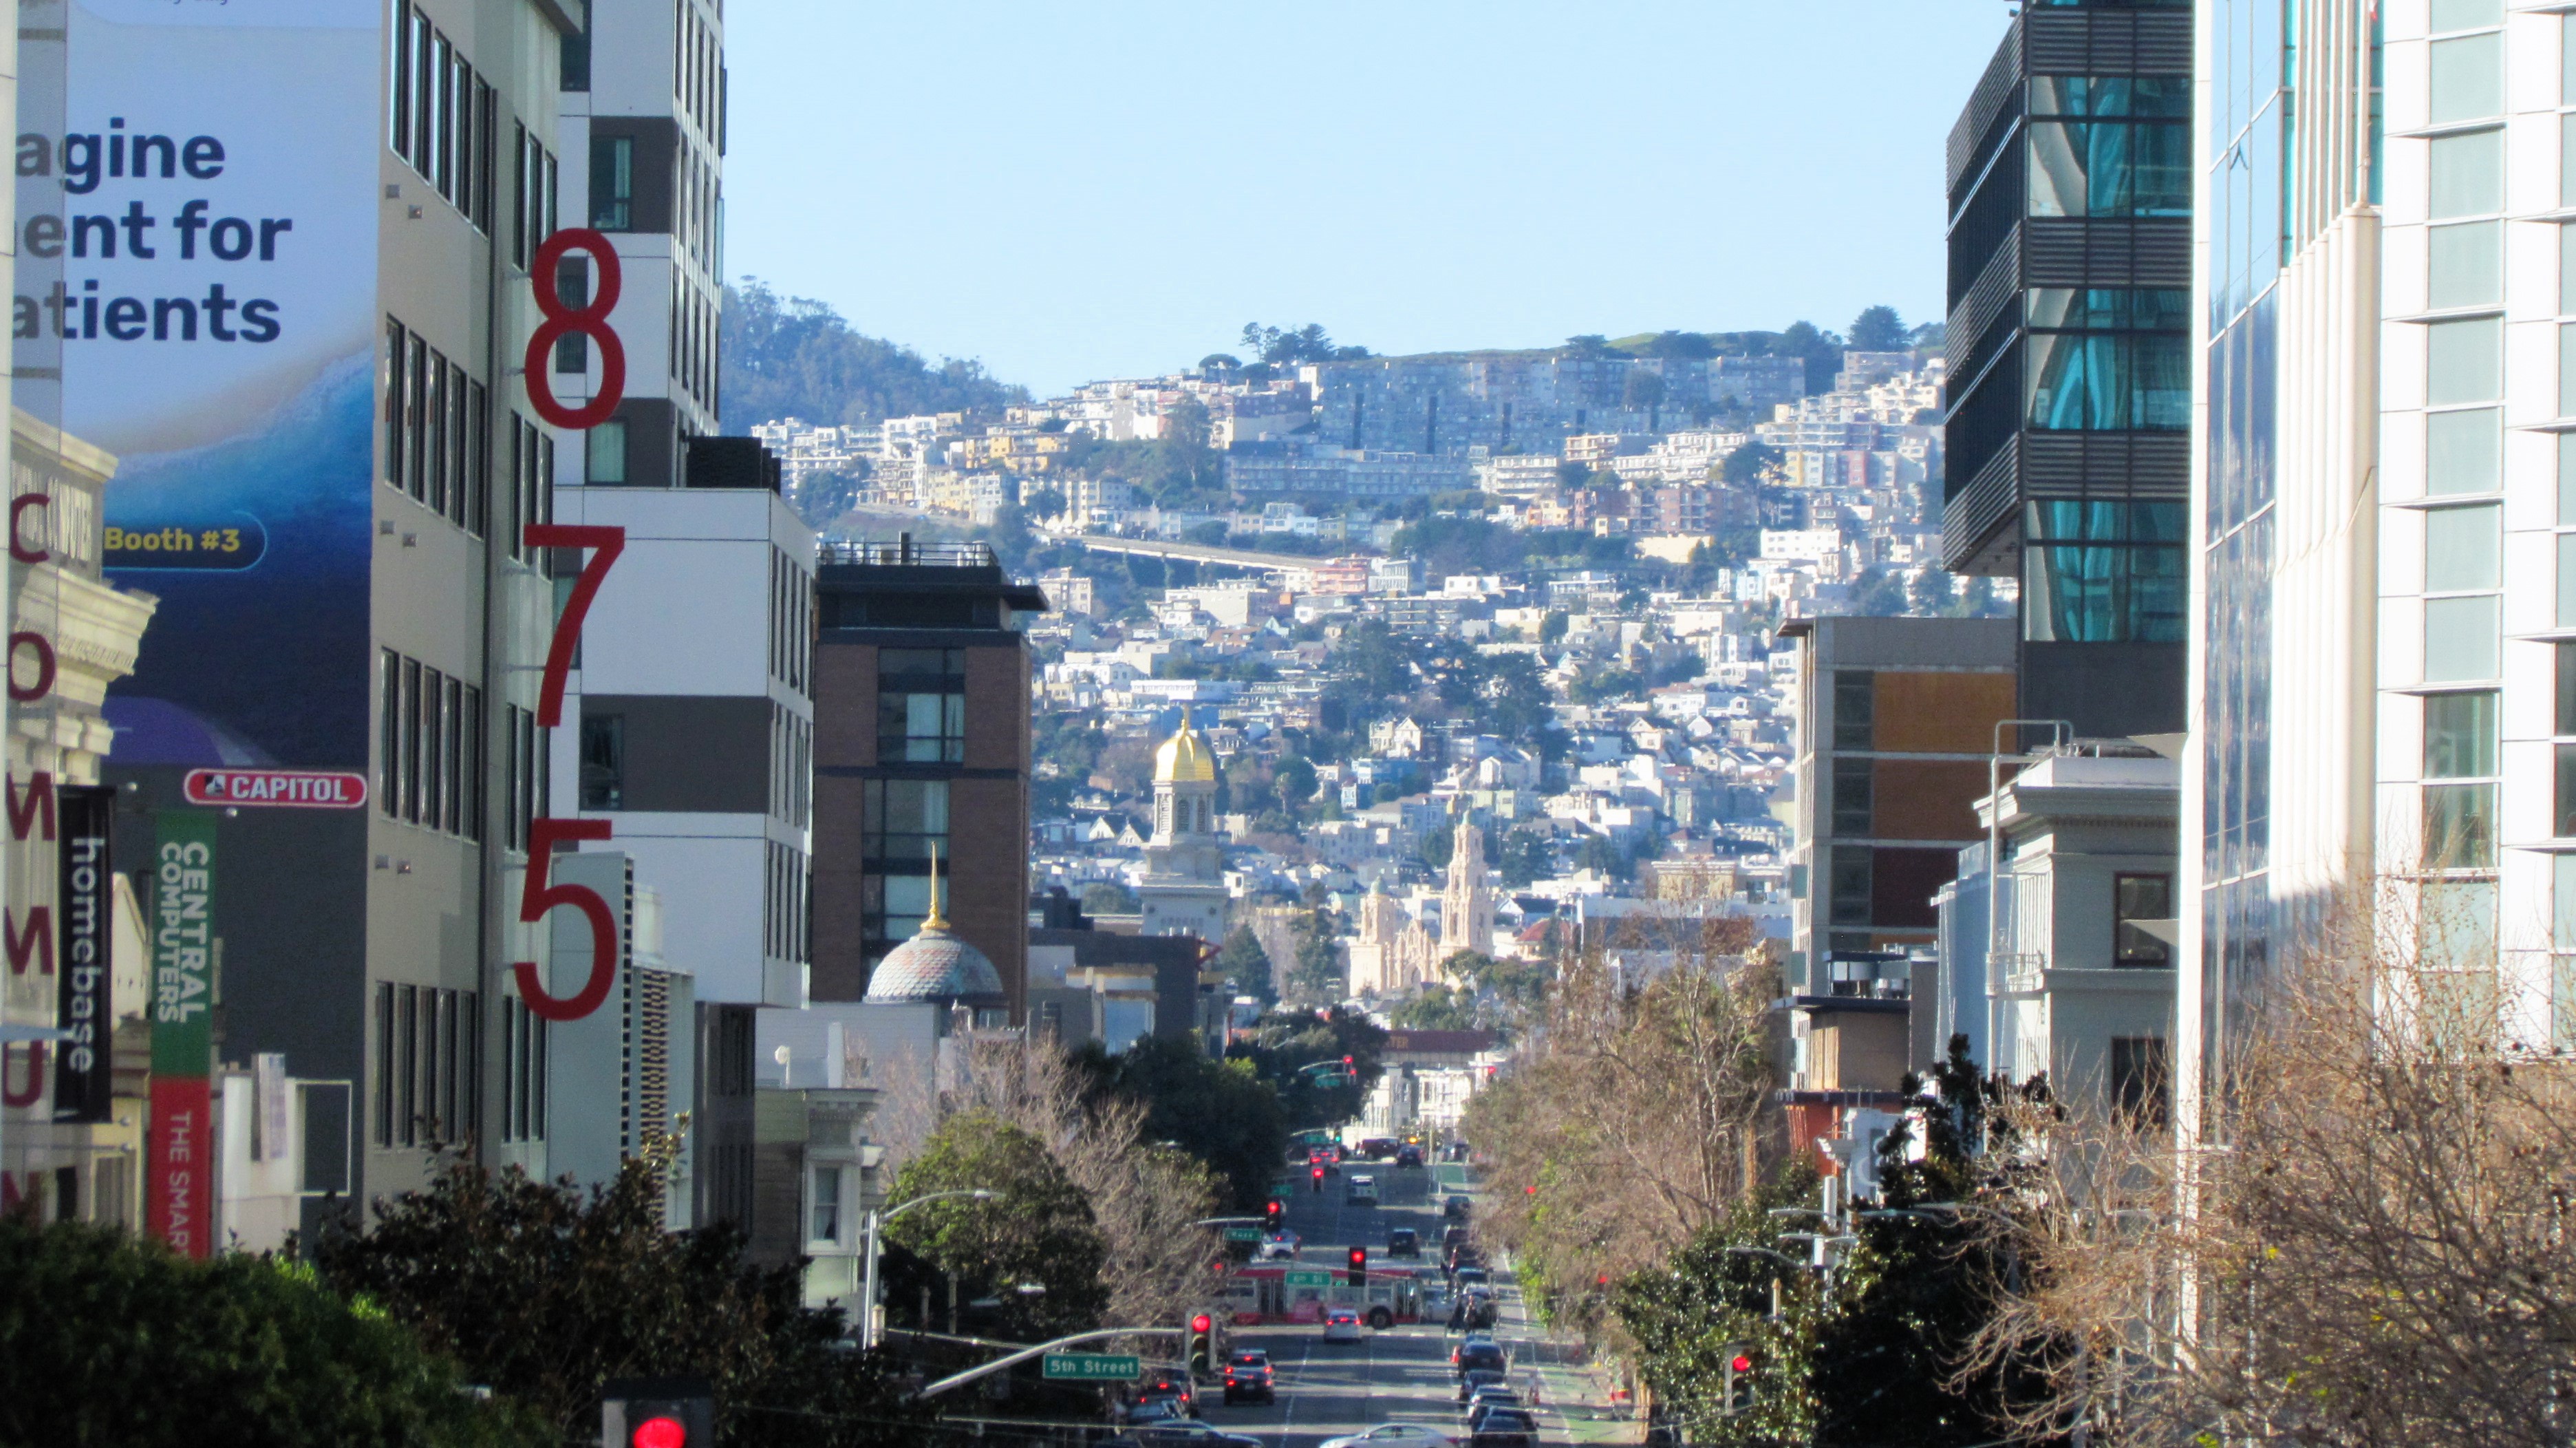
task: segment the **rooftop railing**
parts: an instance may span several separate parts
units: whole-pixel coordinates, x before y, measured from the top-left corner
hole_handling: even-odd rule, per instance
[[[824,540],[819,546],[818,562],[824,566],[837,565],[958,567],[997,567],[998,560],[990,545],[980,541],[948,542],[923,542],[903,534],[894,540]]]

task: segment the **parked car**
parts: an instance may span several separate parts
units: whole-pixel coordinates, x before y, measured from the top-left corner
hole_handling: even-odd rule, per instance
[[[1239,1350],[1228,1358],[1223,1373],[1223,1401],[1229,1405],[1244,1401],[1267,1404],[1275,1402],[1275,1374],[1266,1352],[1262,1350]]]
[[[1465,1219],[1469,1214],[1471,1203],[1467,1196],[1459,1194],[1450,1194],[1443,1203],[1443,1217],[1450,1219]]]
[[[1193,1384],[1185,1377],[1158,1379],[1146,1386],[1138,1395],[1137,1405],[1140,1410],[1157,1403],[1168,1403],[1177,1416],[1196,1417],[1198,1413]]]
[[[1495,1383],[1477,1388],[1471,1395],[1465,1411],[1465,1423],[1470,1434],[1480,1427],[1488,1413],[1497,1409],[1521,1409],[1523,1405],[1519,1395],[1507,1387]]]
[[[1387,1256],[1393,1258],[1420,1259],[1421,1247],[1418,1231],[1410,1228],[1397,1228],[1389,1232]]]
[[[1327,1310],[1324,1318],[1322,1337],[1325,1342],[1358,1342],[1362,1340],[1361,1321],[1356,1311],[1345,1307],[1335,1307]]]
[[[1399,1168],[1420,1168],[1424,1166],[1424,1158],[1422,1150],[1418,1145],[1407,1144],[1399,1147],[1394,1154],[1394,1163]]]
[[[1262,1440],[1253,1436],[1227,1432],[1194,1420],[1182,1420],[1131,1429],[1129,1435],[1143,1448],[1263,1448]]]
[[[1539,1441],[1536,1419],[1526,1410],[1499,1408],[1487,1414],[1468,1440],[1472,1448],[1537,1448]]]
[[[1398,1143],[1390,1138],[1367,1138],[1358,1143],[1357,1154],[1372,1161],[1389,1159],[1397,1151]]]

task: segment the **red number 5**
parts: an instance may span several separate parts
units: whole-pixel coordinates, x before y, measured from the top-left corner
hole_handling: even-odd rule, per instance
[[[626,365],[620,340],[607,322],[623,286],[619,258],[605,234],[586,228],[568,228],[557,231],[540,245],[530,266],[535,304],[544,318],[531,336],[524,357],[525,380],[531,406],[547,422],[564,429],[589,429],[611,417],[622,398]],[[595,340],[600,352],[601,380],[598,392],[581,408],[568,408],[552,394],[550,349],[566,333],[578,333]],[[561,260],[573,248],[587,252],[597,261],[598,283],[587,304],[577,308],[565,305],[556,287]]]
[[[616,920],[604,898],[586,885],[547,883],[556,841],[606,840],[612,837],[612,824],[604,820],[544,818],[533,820],[520,915],[522,922],[535,924],[557,905],[578,908],[588,920],[592,935],[591,970],[584,988],[571,997],[557,998],[547,991],[533,962],[516,962],[513,968],[521,997],[531,1012],[548,1021],[565,1022],[581,1019],[599,1009],[615,980],[618,933]]]

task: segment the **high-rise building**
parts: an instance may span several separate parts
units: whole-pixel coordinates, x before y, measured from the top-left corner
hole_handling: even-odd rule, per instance
[[[145,1194],[149,1227],[200,1252],[211,1244],[213,1078],[237,1070],[258,1079],[257,1163],[292,1201],[277,1222],[314,1230],[322,1210],[425,1184],[450,1146],[516,1147],[524,1081],[513,961],[547,964],[546,922],[524,923],[541,703],[561,569],[524,531],[544,514],[555,446],[520,367],[541,311],[527,271],[555,226],[557,52],[577,22],[560,0],[496,7],[427,0],[333,9],[328,25],[258,7],[181,7],[157,15],[71,0],[60,8],[75,66],[43,146],[51,177],[21,175],[25,224],[90,235],[38,291],[37,315],[61,345],[59,424],[120,461],[105,503],[107,580],[160,599],[131,676],[111,688],[104,711],[117,736],[104,778],[121,790],[116,867],[154,886],[154,1065]]]
[[[752,1012],[804,1003],[810,856],[815,535],[782,497],[779,466],[756,439],[717,436],[713,350],[722,159],[723,22],[713,6],[593,0],[585,33],[564,45],[559,121],[568,194],[587,198],[584,222],[607,237],[621,274],[611,321],[625,344],[624,400],[595,428],[568,434],[552,501],[557,522],[622,529],[624,549],[595,596],[551,763],[552,814],[613,821],[612,849],[631,861],[635,891],[654,901],[662,973],[690,983],[694,1010],[668,1023],[670,1057],[698,1090],[670,1104],[691,1118],[681,1165],[691,1183],[686,1219],[750,1222],[753,1148]],[[568,296],[588,295],[596,259],[574,255],[556,281]]]
[[[818,1002],[863,1000],[875,964],[918,929],[930,911],[932,855],[941,861],[945,914],[956,937],[980,950],[1001,976],[1012,1022],[1025,1016],[1031,681],[1020,616],[1049,607],[1039,588],[1009,577],[983,544],[920,544],[907,537],[893,542],[827,546],[818,557],[814,703],[811,997]]]
[[[2529,679],[2508,717],[2526,740],[2526,817],[2501,837],[2545,840],[2550,645],[2502,638],[2549,627],[2547,530],[2554,513],[2554,435],[2509,425],[2558,415],[2543,321],[2525,327],[2522,366],[2506,369],[2503,5],[2395,0],[2381,6],[2212,0],[2198,11],[2209,111],[2198,171],[2197,342],[2206,361],[2191,537],[2197,580],[2183,792],[2176,1061],[2177,1120],[2186,1137],[2205,1129],[2200,1092],[2224,1061],[2230,1016],[2372,872],[2381,840],[2415,864],[2422,810],[2458,825],[2457,850],[2433,874],[2491,893],[2499,861],[2494,805],[2503,762],[2496,702],[2518,651]],[[2525,498],[2530,541],[2518,621],[2499,613],[2503,500],[2512,478]],[[2519,316],[2552,317],[2560,308],[2552,226],[2537,226],[2512,296]],[[2556,171],[2530,139],[2511,201],[2528,215],[2558,207]],[[2523,849],[2518,906],[2545,922],[2550,854]],[[2561,93],[2553,76],[2518,78],[2524,108],[2552,112]],[[2556,57],[2559,19],[2531,12],[2527,55]],[[2459,541],[2465,570],[2425,572],[2427,540]],[[2437,14],[2461,32],[2435,62],[2425,28]],[[2407,38],[2404,68],[2381,54],[2380,21]],[[2439,64],[2441,105],[2432,104],[2426,67]]]
[[[2115,737],[2180,730],[2184,699],[2185,515],[2189,488],[2192,18],[2186,0],[2078,0],[2023,7],[1954,127],[1948,144],[1949,282],[1944,563],[1954,571],[2020,578],[2020,711],[2070,723],[2078,736]]]

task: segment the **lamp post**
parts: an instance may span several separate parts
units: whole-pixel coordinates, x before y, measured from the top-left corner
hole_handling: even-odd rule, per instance
[[[871,1209],[865,1216],[863,1237],[864,1277],[862,1312],[859,1339],[862,1350],[872,1350],[879,1341],[878,1321],[879,1261],[882,1227],[889,1221],[907,1211],[934,1201],[957,1198],[997,1199],[1002,1193],[984,1189],[968,1189],[927,1194],[885,1211]]]

